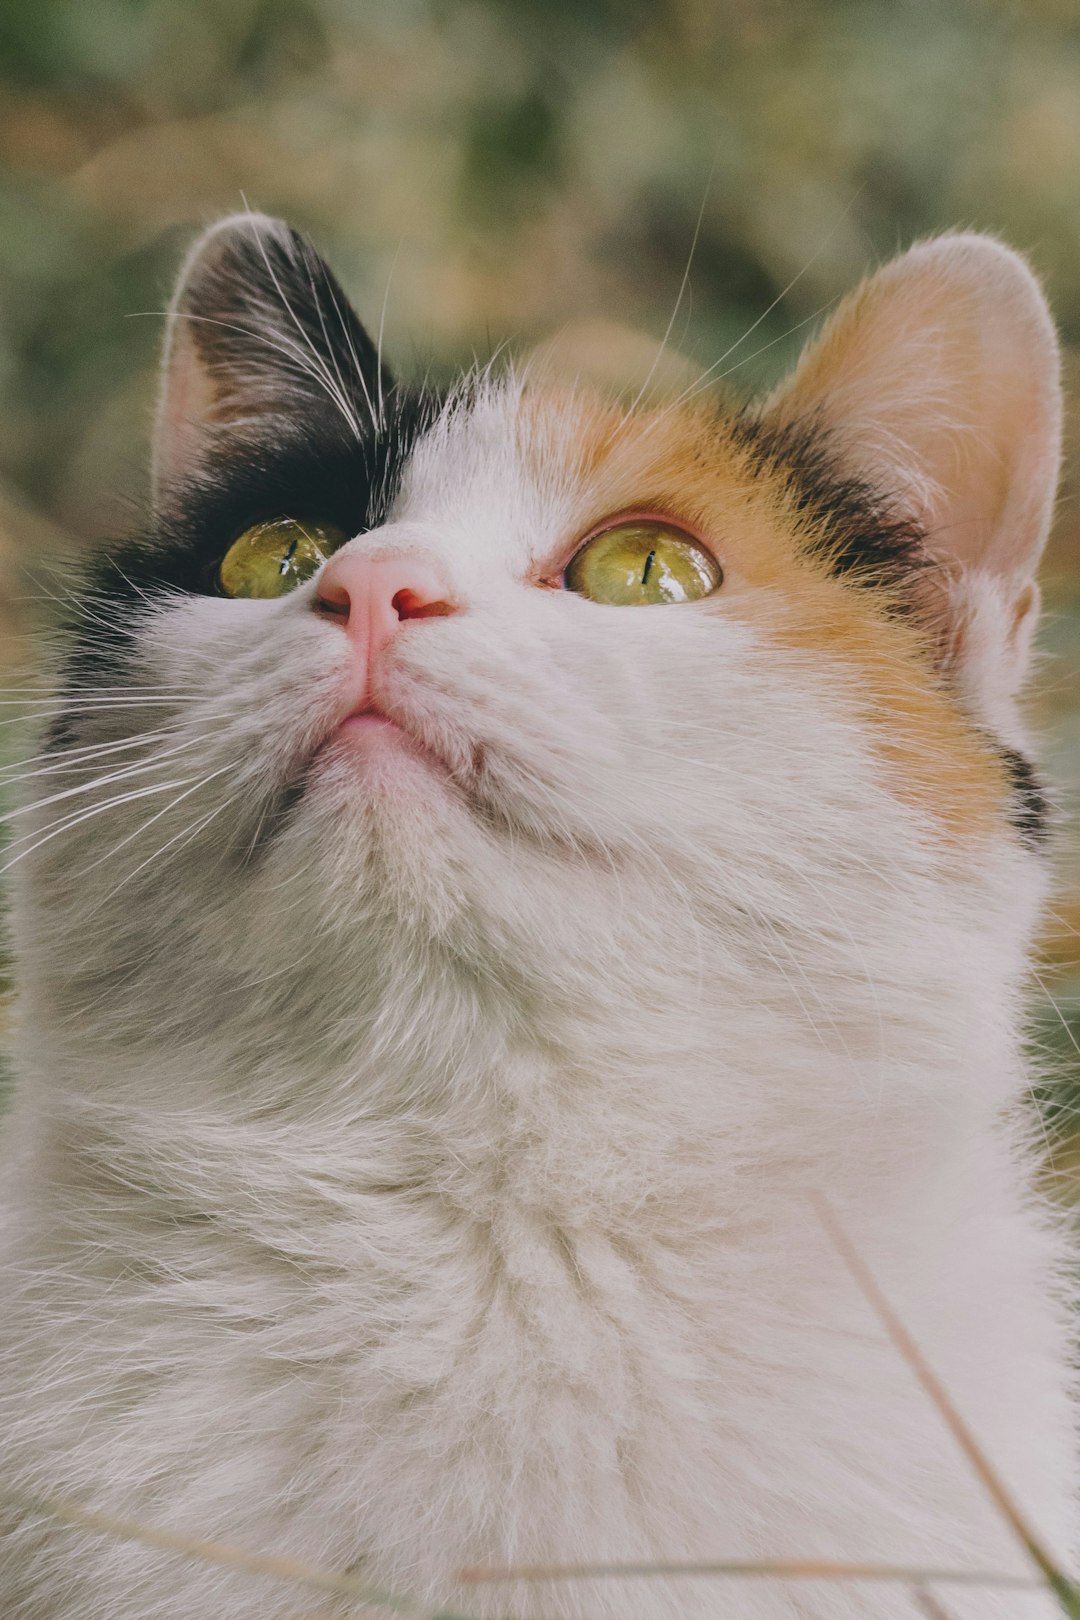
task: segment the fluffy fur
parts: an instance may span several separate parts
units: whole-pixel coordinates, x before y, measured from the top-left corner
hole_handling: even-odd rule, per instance
[[[272,221],[219,226],[189,260],[174,311],[157,453],[157,511],[147,538],[106,559],[89,587],[17,853],[18,1101],[7,1131],[0,1297],[0,1474],[5,1486],[336,1567],[458,1612],[579,1617],[906,1620],[920,1612],[905,1586],[649,1579],[464,1591],[453,1571],[481,1563],[804,1556],[1027,1571],[1022,1555],[838,1260],[812,1210],[823,1190],[1026,1512],[1063,1557],[1073,1548],[1075,1468],[1060,1233],[1037,1198],[1019,1116],[1021,998],[1045,873],[1016,812],[1019,686],[1058,454],[1057,362],[1041,296],[1018,259],[984,238],[945,238],[890,266],[841,311],[789,386],[752,419],[695,398],[619,405],[538,367],[424,402],[394,386],[314,254]],[[403,625],[375,669],[377,701],[404,731],[356,753],[333,741],[350,649],[309,584],[278,602],[225,601],[211,591],[212,565],[237,529],[279,510],[341,522],[371,556],[419,555],[440,573],[456,612]],[[7,1620],[270,1620],[351,1612],[330,1598],[63,1527],[9,1507],[0,1542],[0,1605]],[[610,514],[646,508],[692,525],[717,548],[726,582],[705,602],[643,611],[602,606],[555,587],[578,538]],[[951,1616],[1032,1620],[1053,1612],[1041,1596],[949,1590]]]

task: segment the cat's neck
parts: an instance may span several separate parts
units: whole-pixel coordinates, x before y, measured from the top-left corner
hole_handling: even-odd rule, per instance
[[[284,1218],[316,1185],[332,1204],[346,1189],[448,1198],[472,1219],[511,1199],[575,1227],[596,1219],[616,1230],[642,1219],[677,1230],[688,1207],[725,1221],[752,1196],[851,1182],[878,1189],[947,1160],[958,1139],[992,1120],[1025,1083],[1014,1014],[1025,951],[1017,924],[1019,883],[1037,899],[1029,865],[943,889],[897,895],[889,937],[870,941],[854,915],[804,921],[804,933],[737,917],[725,934],[699,932],[696,951],[663,952],[671,919],[566,911],[561,935],[504,932],[502,953],[468,955],[466,934],[451,927],[441,941],[398,918],[370,933],[378,947],[364,962],[343,959],[340,939],[312,938],[304,952],[267,936],[258,974],[229,972],[238,936],[233,930],[176,960],[150,951],[134,977],[116,976],[108,1005],[52,956],[55,935],[24,953],[24,1107],[51,1109],[58,1133],[86,1160],[142,1165],[139,1182],[186,1216],[205,1208],[237,1208],[240,1187]]]

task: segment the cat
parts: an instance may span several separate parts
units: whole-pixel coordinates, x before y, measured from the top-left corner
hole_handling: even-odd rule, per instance
[[[344,1599],[60,1523],[31,1509],[40,1497],[317,1564],[457,1613],[624,1620],[905,1618],[927,1612],[909,1584],[651,1576],[462,1587],[462,1566],[812,1557],[1031,1575],[1008,1528],[847,1270],[821,1215],[823,1197],[1054,1555],[1074,1549],[1076,1474],[1064,1232],[1036,1195],[1021,1037],[1031,942],[1047,889],[1047,809],[1017,704],[1039,602],[1035,573],[1054,503],[1062,431],[1057,343],[1041,290],[1017,254],[978,234],[926,240],[876,272],[835,311],[786,382],[751,408],[690,389],[600,390],[551,357],[477,371],[442,395],[396,382],[316,250],[278,221],[251,214],[219,222],[191,250],[170,311],[146,534],[103,552],[83,584],[40,757],[23,767],[30,801],[10,847],[18,970],[17,1097],[6,1131],[0,1254],[0,1607],[6,1620],[265,1620],[361,1612]],[[953,1619],[1050,1616],[1045,1594],[1004,1586],[939,1589]]]

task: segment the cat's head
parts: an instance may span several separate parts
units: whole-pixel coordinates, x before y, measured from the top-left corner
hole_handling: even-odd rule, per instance
[[[1055,339],[1042,296],[1022,260],[989,238],[956,235],[920,245],[873,276],[838,309],[786,384],[757,409],[734,409],[697,386],[665,396],[602,391],[548,362],[481,372],[441,395],[397,382],[316,252],[280,222],[242,215],[211,229],[191,251],[171,310],[154,458],[154,505],[144,538],[102,552],[82,600],[34,821],[18,846],[32,903],[22,907],[24,948],[66,1007],[114,1006],[127,1040],[230,1019],[244,1003],[304,1030],[378,1018],[388,992],[468,981],[477,1004],[510,987],[519,1005],[575,1008],[685,1004],[689,979],[796,1021],[829,994],[807,980],[820,969],[837,989],[853,963],[911,957],[911,973],[964,965],[918,962],[918,916],[953,927],[960,888],[1000,872],[1005,889],[1034,864],[1043,813],[1014,710],[1038,603],[1034,572],[1049,524],[1059,461],[1060,403]]]

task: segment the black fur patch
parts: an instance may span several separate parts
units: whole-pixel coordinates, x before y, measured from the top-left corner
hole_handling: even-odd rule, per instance
[[[147,533],[98,551],[82,579],[81,612],[70,622],[71,649],[66,666],[67,689],[123,684],[136,629],[147,604],[171,594],[215,594],[217,566],[236,537],[256,523],[287,516],[331,524],[354,536],[385,522],[415,442],[436,417],[443,401],[433,393],[403,390],[383,369],[373,345],[324,262],[300,236],[274,221],[237,223],[210,237],[189,271],[177,304],[177,343],[188,343],[214,388],[214,404],[193,463],[165,487]]]
[[[78,592],[83,610],[68,622],[72,648],[66,663],[67,686],[120,685],[140,615],[149,602],[174,593],[214,595],[217,567],[230,545],[244,530],[262,521],[288,516],[331,524],[354,536],[386,521],[412,447],[441,407],[437,398],[393,393],[387,401],[385,423],[379,434],[362,443],[340,433],[310,441],[298,429],[291,442],[281,438],[272,448],[252,443],[233,445],[229,458],[209,468],[147,533],[98,550],[87,565]]]
[[[813,551],[827,561],[833,573],[861,586],[887,587],[900,607],[910,607],[911,587],[919,571],[930,565],[924,535],[916,523],[897,514],[888,497],[842,469],[826,431],[814,422],[775,427],[748,413],[736,421],[736,441],[748,451],[756,468],[780,474],[787,479],[796,511],[810,517],[814,532]]]
[[[1030,760],[1021,752],[1003,744],[998,744],[998,750],[1006,770],[1010,788],[1010,821],[1026,847],[1037,851],[1045,848],[1049,840],[1052,824],[1052,809],[1045,787]]]

